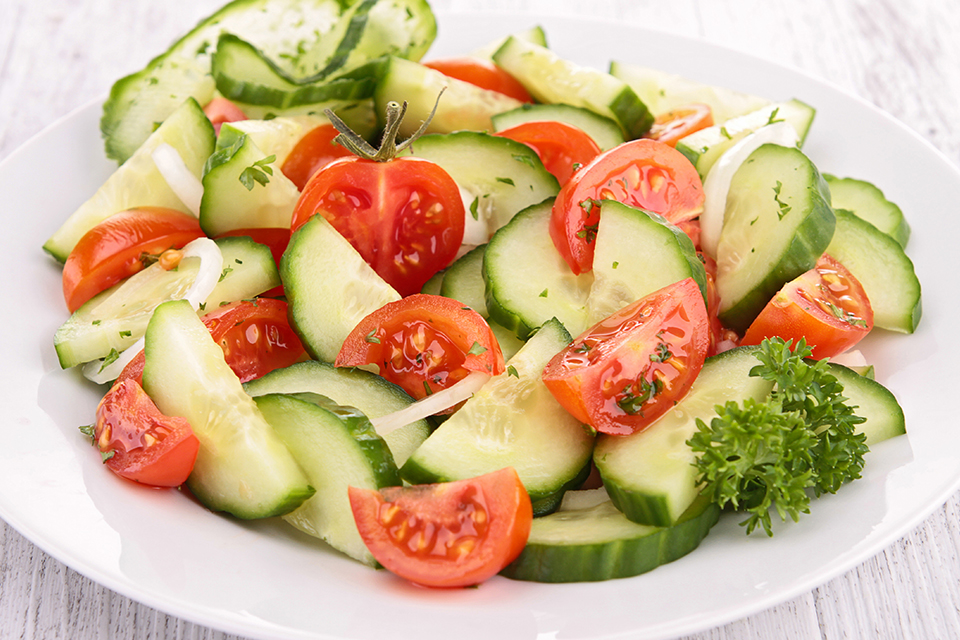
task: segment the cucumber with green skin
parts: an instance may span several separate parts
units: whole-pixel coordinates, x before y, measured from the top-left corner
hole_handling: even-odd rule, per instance
[[[910,228],[900,208],[894,203],[887,200],[882,191],[869,182],[852,178],[840,178],[827,174],[823,175],[830,189],[831,205],[836,209],[844,209],[871,223],[881,231],[893,237],[902,247],[906,247],[910,232]]]
[[[892,392],[874,379],[845,366],[829,362],[829,370],[843,386],[843,395],[848,398],[846,404],[857,407],[854,411],[857,416],[864,417],[866,421],[856,426],[855,431],[866,434],[866,445],[871,446],[883,441],[906,433],[905,417],[902,409]]]
[[[590,136],[602,151],[606,151],[625,142],[622,130],[616,122],[587,109],[565,104],[525,104],[516,109],[494,115],[492,119],[494,131],[498,132],[524,123],[536,121],[557,121],[577,127]]]

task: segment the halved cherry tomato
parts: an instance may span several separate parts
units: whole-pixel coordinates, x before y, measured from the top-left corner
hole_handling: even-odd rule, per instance
[[[747,330],[742,341],[744,345],[758,344],[765,338],[777,336],[796,341],[803,337],[812,350],[812,357],[818,359],[828,358],[848,350],[869,333],[873,326],[873,311],[862,285],[843,265],[825,253],[818,261],[815,267],[784,286],[765,307]]]
[[[710,335],[709,347],[707,355],[711,356],[734,347],[739,343],[739,336],[733,331],[724,327],[719,318],[719,309],[720,299],[716,284],[717,265],[715,260],[698,250],[698,256],[704,265],[706,277],[707,303],[707,312],[709,321]]]
[[[659,141],[639,139],[622,144],[599,155],[591,163],[577,171],[561,189],[553,205],[550,227],[550,235],[560,254],[576,274],[591,271],[594,252],[594,242],[600,221],[599,201],[605,199],[615,200],[662,215],[669,221],[675,224],[695,218],[703,209],[704,194],[701,180],[695,168],[684,155]]]
[[[247,228],[228,231],[216,237],[218,238],[229,237],[249,237],[256,242],[267,246],[270,250],[275,263],[279,266],[281,258],[289,243],[291,235],[290,229],[284,228]],[[262,297],[281,297],[285,294],[282,284],[260,295]]]
[[[314,174],[303,191],[293,213],[292,226],[294,231],[315,214],[323,215],[350,243],[382,278],[404,296],[419,292],[428,279],[452,262],[462,242],[465,212],[459,187],[439,165],[422,159],[407,156],[379,162],[353,157],[337,160]]]
[[[94,434],[95,442],[105,458],[105,465],[117,475],[142,484],[160,487],[176,487],[184,483],[191,472],[199,449],[199,442],[186,419],[162,414],[147,394],[134,379],[118,381],[98,404]]]
[[[65,262],[62,275],[64,297],[68,308],[72,313],[93,296],[143,269],[147,256],[156,256],[170,248],[179,248],[204,235],[197,218],[176,210],[156,207],[139,207],[114,214],[88,231],[77,243]]]
[[[565,123],[553,121],[531,121],[502,130],[495,135],[509,138],[527,145],[535,151],[548,171],[555,176],[561,185],[565,184],[577,169],[587,164],[600,154],[601,150],[594,140],[580,128]]]
[[[703,297],[695,281],[689,278],[657,291],[631,304],[590,328],[551,360],[544,369],[542,379],[559,403],[578,419],[604,433],[625,435],[644,429],[684,397],[701,369],[709,347],[709,323]]]
[[[401,300],[387,304],[364,318],[345,340],[335,362],[335,366],[357,366],[371,363],[380,366],[380,376],[400,386],[417,400],[457,382],[473,371],[498,375],[505,370],[504,359],[499,345],[487,322],[476,312],[453,299],[430,294],[415,294]]]
[[[471,479],[439,484],[384,488],[379,491],[350,487],[348,491],[353,514],[362,539],[378,562],[393,573],[417,584],[432,587],[465,587],[478,584],[495,575],[520,554],[528,539],[532,521],[531,501],[515,470],[510,467]]]
[[[248,118],[241,109],[231,101],[222,97],[217,97],[210,101],[203,109],[205,114],[213,126],[216,134],[218,135],[222,124],[232,122],[242,121]]]
[[[522,102],[532,103],[533,99],[523,85],[507,72],[491,62],[480,58],[464,56],[433,60],[424,63],[425,66],[440,72],[449,77],[464,81],[479,87],[506,95]]]
[[[280,171],[302,191],[311,176],[318,170],[339,158],[351,156],[351,152],[333,140],[340,134],[332,124],[324,124],[311,129],[296,145],[284,161]]]
[[[697,103],[692,103],[657,116],[651,128],[643,137],[653,139],[675,147],[679,140],[690,134],[710,126],[714,124],[711,107],[705,104]]]

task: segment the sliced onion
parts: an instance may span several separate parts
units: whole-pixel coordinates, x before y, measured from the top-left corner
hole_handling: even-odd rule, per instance
[[[830,358],[830,362],[842,365],[851,368],[864,367],[869,366],[867,361],[861,351],[854,349],[836,355]]]
[[[177,150],[167,143],[161,143],[152,151],[151,156],[158,170],[174,193],[195,216],[199,216],[203,187],[201,182],[185,164]]]
[[[383,436],[397,429],[427,417],[438,414],[470,398],[492,377],[488,374],[480,372],[472,372],[454,385],[436,392],[417,401],[400,410],[372,420],[372,424],[379,435]]]
[[[188,301],[195,310],[208,298],[219,281],[222,274],[223,264],[223,257],[218,245],[214,241],[207,238],[197,238],[183,248],[182,258],[195,257],[200,259],[196,278],[182,298]],[[98,384],[106,384],[116,379],[127,364],[137,356],[144,347],[144,338],[142,337],[122,352],[118,358],[106,365],[104,360],[94,360],[84,365],[83,374],[86,378]]]
[[[794,127],[784,120],[772,124],[763,126],[736,143],[723,153],[710,169],[703,183],[704,193],[704,209],[700,217],[701,227],[700,235],[701,245],[705,253],[711,257],[716,258],[719,239],[724,220],[727,197],[733,176],[747,158],[758,148],[764,144],[770,143],[782,146],[797,146],[799,138]]]

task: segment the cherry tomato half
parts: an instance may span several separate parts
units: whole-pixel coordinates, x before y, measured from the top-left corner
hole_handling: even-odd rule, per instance
[[[238,106],[228,99],[221,97],[217,97],[210,101],[203,109],[205,114],[213,126],[216,134],[218,135],[222,124],[232,122],[242,121],[248,118]]]
[[[590,136],[577,127],[564,123],[553,121],[530,121],[503,130],[494,135],[509,138],[527,145],[535,151],[548,171],[555,176],[561,185],[565,184],[577,169],[588,164],[602,151]]]
[[[705,104],[695,103],[669,111],[657,116],[651,128],[643,137],[660,141],[674,148],[677,142],[684,137],[714,124],[711,107]]]
[[[622,309],[589,329],[553,358],[544,369],[542,379],[559,403],[578,419],[604,433],[626,435],[644,429],[684,397],[701,369],[709,346],[709,323],[703,297],[695,281],[689,278],[657,291]]]
[[[484,59],[467,56],[433,60],[424,63],[424,66],[440,72],[449,77],[469,83],[479,87],[506,95],[522,102],[532,103],[533,99],[523,85],[510,74],[493,63]]]
[[[684,155],[663,143],[646,139],[639,139],[622,144],[599,155],[589,164],[579,170],[561,189],[553,205],[550,227],[550,235],[560,254],[576,274],[591,271],[594,252],[594,241],[600,220],[599,200],[611,199],[661,215],[674,224],[695,218],[703,209],[704,194],[701,180],[695,168]]]
[[[135,379],[119,380],[98,404],[94,433],[95,441],[104,457],[106,466],[117,475],[142,484],[161,487],[176,487],[184,483],[191,472],[199,449],[199,442],[185,418],[163,415]]]
[[[156,207],[141,207],[116,213],[89,230],[77,243],[65,262],[62,275],[64,297],[68,308],[72,313],[93,296],[143,269],[145,256],[155,256],[170,248],[179,248],[204,235],[196,217],[175,210]]]
[[[347,157],[351,155],[350,151],[333,140],[340,134],[332,124],[324,124],[311,129],[295,146],[284,161],[281,170],[285,176],[293,182],[301,192],[304,188],[310,177],[320,169],[341,157]]]
[[[836,260],[825,254],[818,261],[815,267],[785,285],[764,308],[745,333],[742,344],[749,345],[759,344],[763,339],[776,336],[797,341],[803,337],[812,350],[812,357],[818,359],[832,357],[849,349],[869,333],[873,326],[873,311],[867,296],[858,280]]]
[[[346,339],[335,361],[335,366],[357,366],[371,363],[380,366],[380,376],[400,386],[417,400],[457,382],[473,371],[498,375],[505,370],[504,359],[499,345],[490,327],[480,315],[454,299],[428,294],[416,294],[386,305],[362,319]]]
[[[465,587],[478,584],[495,575],[520,554],[528,539],[532,521],[531,501],[515,470],[508,468],[471,479],[439,484],[384,488],[379,491],[349,487],[349,498],[357,527],[364,542],[378,562],[396,575],[421,585],[433,587]]]

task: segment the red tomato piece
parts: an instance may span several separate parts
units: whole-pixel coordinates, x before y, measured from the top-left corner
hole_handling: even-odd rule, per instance
[[[709,322],[702,294],[695,281],[689,278],[653,293],[622,309],[589,329],[553,358],[544,369],[542,379],[559,403],[578,419],[604,433],[627,435],[644,429],[684,397],[701,369],[709,347]]]
[[[222,124],[232,122],[242,121],[247,119],[246,115],[238,106],[228,99],[221,97],[217,97],[210,101],[203,109],[205,114],[213,126],[216,134],[219,135],[220,129]]]
[[[408,156],[380,162],[351,157],[335,161],[314,174],[303,191],[293,213],[292,226],[294,231],[315,214],[323,215],[350,243],[382,278],[404,296],[419,292],[428,279],[452,262],[462,242],[465,210],[458,186],[438,164]]]
[[[601,154],[575,174],[561,189],[553,205],[550,229],[551,238],[561,255],[576,274],[592,270],[594,242],[600,221],[599,200],[610,199],[659,214],[675,224],[695,218],[702,212],[704,197],[702,183],[696,169],[683,154],[663,143],[646,139],[638,139],[620,145]]]
[[[418,399],[463,380],[472,370],[497,375],[505,371],[505,362],[499,345],[491,329],[482,316],[453,299],[436,295],[416,294],[384,306],[364,318],[346,339],[335,361],[335,366],[357,366],[371,363],[380,366],[380,376],[400,386],[413,397]]]
[[[332,124],[324,124],[311,129],[296,145],[284,161],[280,171],[302,191],[315,172],[339,158],[351,156],[351,152],[333,140],[340,134]]]
[[[93,296],[143,269],[146,256],[156,256],[168,249],[181,247],[204,234],[196,218],[176,210],[156,207],[141,207],[116,213],[94,227],[81,237],[65,262],[62,275],[64,297],[68,308],[72,313]]]
[[[561,185],[565,184],[577,169],[588,164],[602,151],[590,136],[577,127],[564,123],[553,121],[531,121],[500,131],[496,135],[509,138],[527,145],[535,151],[548,171],[555,176]]]
[[[707,290],[707,309],[710,333],[709,347],[707,355],[711,356],[736,346],[739,342],[739,336],[733,331],[724,327],[719,318],[719,311],[720,299],[716,284],[717,265],[714,259],[698,251],[698,255],[705,267]]]
[[[711,107],[705,104],[695,103],[669,111],[657,116],[651,128],[643,137],[660,141],[674,148],[678,141],[684,137],[714,124]]]
[[[136,380],[128,379],[116,383],[98,404],[94,434],[95,442],[105,458],[105,465],[117,475],[142,484],[160,487],[176,487],[184,483],[191,472],[199,449],[199,442],[185,418],[163,415]]]
[[[475,478],[439,484],[384,488],[379,491],[349,487],[349,497],[357,527],[364,542],[378,562],[395,574],[417,584],[432,587],[465,587],[478,584],[495,575],[520,554],[528,539],[532,521],[531,501],[515,470],[510,467]]]
[[[440,72],[449,77],[469,83],[479,87],[506,95],[522,102],[532,103],[533,99],[523,85],[510,74],[490,61],[474,57],[464,56],[433,60],[427,62],[423,65]]]
[[[747,330],[742,341],[744,345],[759,344],[763,339],[776,336],[796,342],[803,337],[811,348],[813,358],[822,359],[832,357],[849,349],[869,333],[873,326],[873,311],[867,296],[858,280],[840,263],[825,253],[818,261],[815,267],[784,286],[765,307]]]

